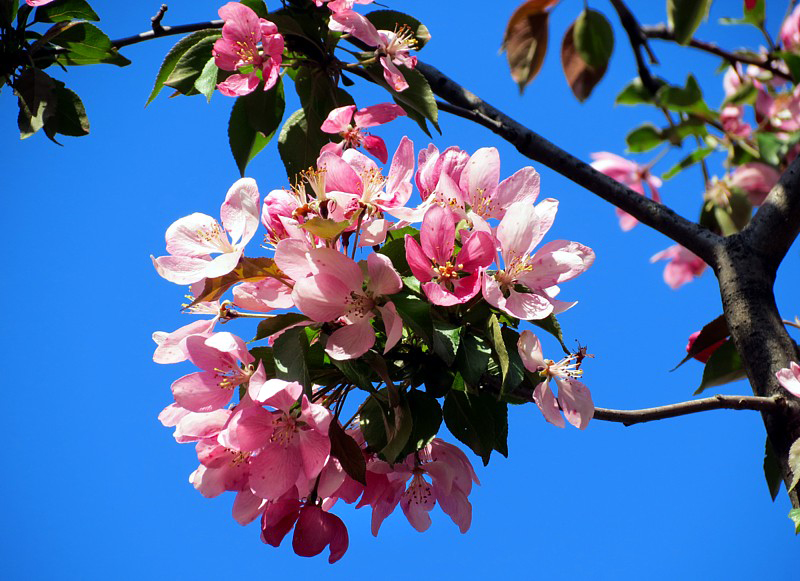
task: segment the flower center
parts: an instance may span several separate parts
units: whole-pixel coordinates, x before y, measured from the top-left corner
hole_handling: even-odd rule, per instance
[[[453,264],[452,262],[448,261],[443,265],[434,267],[434,269],[438,274],[439,281],[445,281],[457,278],[459,270],[463,270],[464,266],[462,263]]]
[[[242,368],[231,364],[227,364],[220,368],[214,368],[215,376],[219,388],[227,390],[231,390],[238,386],[248,382],[250,378],[254,373],[255,369],[253,365],[247,365]]]
[[[210,226],[205,226],[196,230],[195,233],[199,240],[212,247],[221,253],[227,253],[234,252],[235,250],[220,226],[215,220]]]
[[[286,448],[292,443],[298,430],[298,426],[296,420],[287,414],[281,413],[273,420],[273,431],[270,437],[270,441]]]

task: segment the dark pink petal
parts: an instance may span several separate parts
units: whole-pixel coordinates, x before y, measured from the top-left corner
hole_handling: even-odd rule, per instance
[[[260,515],[264,512],[268,502],[253,494],[250,490],[244,490],[238,492],[234,501],[232,511],[233,518],[241,525],[244,526],[255,520]]]
[[[490,235],[482,231],[473,231],[464,239],[462,248],[457,256],[455,261],[459,269],[468,272],[474,272],[480,268],[489,266],[494,260],[496,253],[494,241]]]
[[[237,45],[229,40],[224,38],[220,38],[215,43],[212,50],[216,66],[227,71],[236,71],[240,58],[237,49]]]
[[[365,318],[357,323],[343,326],[332,333],[326,344],[325,351],[332,358],[338,360],[346,360],[356,358],[361,356],[373,346],[375,342],[375,333],[368,319]]]
[[[257,42],[260,38],[260,20],[254,11],[248,7],[237,2],[229,2],[218,9],[218,14],[225,22],[224,27],[227,35],[238,40]]]
[[[251,490],[257,495],[268,500],[274,500],[279,498],[294,486],[302,471],[302,460],[294,447],[285,447],[278,443],[271,443],[252,459],[249,483]]]
[[[255,406],[236,411],[232,416],[228,424],[218,437],[219,444],[227,448],[240,451],[257,451],[267,445],[273,432],[273,425],[277,412],[270,412],[259,406]]]
[[[222,408],[230,402],[234,390],[220,387],[218,374],[213,371],[203,371],[186,375],[173,382],[171,389],[176,402],[182,407],[188,410],[201,413],[207,413]]]
[[[317,165],[319,169],[326,172],[325,176],[326,190],[331,191],[339,191],[355,195],[359,197],[363,194],[363,185],[358,173],[343,158],[331,153],[325,152],[318,159]]]
[[[366,44],[372,47],[376,47],[382,44],[382,39],[377,30],[364,16],[351,10],[333,13],[329,25],[330,30],[349,33]]]
[[[385,164],[388,159],[388,152],[384,141],[379,137],[367,134],[363,136],[363,148],[383,163]]]
[[[329,458],[331,445],[329,437],[317,430],[300,430],[298,447],[303,463],[304,472],[307,478],[314,479],[319,475]]]
[[[401,92],[405,90],[409,87],[408,83],[400,71],[395,65],[390,58],[384,56],[378,59],[384,70],[384,79],[394,91]]]
[[[438,205],[432,205],[425,214],[420,231],[420,238],[422,250],[426,256],[437,264],[442,265],[451,260],[453,253],[455,237],[455,220],[451,211]]]
[[[429,282],[435,273],[431,265],[431,259],[422,249],[417,241],[409,235],[405,235],[405,241],[406,259],[415,277],[421,282]]]
[[[326,133],[337,134],[344,131],[350,127],[356,107],[355,105],[349,105],[331,110],[326,119],[321,126],[321,130]]]
[[[422,285],[422,290],[430,301],[434,304],[442,306],[451,306],[465,303],[475,296],[481,290],[481,280],[480,273],[477,272],[469,276],[456,280],[452,291],[445,288],[440,284],[435,282],[429,282]]]
[[[280,546],[283,539],[294,526],[299,516],[301,504],[296,494],[296,489],[287,493],[282,498],[268,503],[262,517],[261,525],[262,529],[262,533],[261,537],[263,542],[276,547]]]
[[[394,154],[389,171],[387,182],[387,190],[393,197],[393,206],[401,205],[405,205],[409,198],[412,192],[411,179],[413,175],[414,167],[414,161],[413,142],[404,135]]]
[[[579,381],[572,379],[557,379],[558,386],[558,400],[566,418],[572,425],[582,430],[586,428],[594,413],[594,406],[589,389]]]
[[[542,413],[547,421],[561,428],[565,427],[564,419],[559,410],[558,404],[554,395],[549,386],[549,382],[546,380],[538,384],[534,391],[533,398]]]
[[[293,549],[297,555],[307,557],[315,556],[321,553],[326,546],[330,547],[329,563],[333,563],[339,560],[345,553],[349,545],[348,533],[344,523],[335,515],[325,512],[319,506],[307,505],[301,509],[293,537]]]
[[[402,107],[392,103],[382,103],[375,105],[366,107],[357,111],[353,117],[356,125],[361,128],[367,128],[390,122],[399,116],[405,116],[406,113]]]
[[[260,80],[256,74],[237,74],[230,75],[225,81],[217,84],[217,88],[223,95],[231,97],[237,97],[247,95],[251,93],[258,87]]]

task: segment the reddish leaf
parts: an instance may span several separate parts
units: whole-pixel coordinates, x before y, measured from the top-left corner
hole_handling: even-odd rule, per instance
[[[329,431],[329,435],[331,443],[331,455],[338,459],[342,467],[347,474],[356,481],[366,485],[366,462],[360,447],[352,437],[345,432],[338,422],[335,420],[330,424]]]
[[[507,25],[501,50],[506,51],[512,78],[518,85],[521,91],[534,79],[542,65],[547,47],[549,14],[544,10],[556,4],[559,0],[529,0],[520,6],[512,15]]]
[[[575,47],[574,36],[575,22],[566,31],[562,44],[561,56],[563,71],[573,93],[579,101],[583,101],[589,96],[596,85],[602,78],[606,70],[606,66],[595,68],[588,65],[581,56]]]
[[[203,291],[189,306],[206,301],[213,301],[218,299],[230,288],[234,285],[241,282],[255,282],[268,278],[287,278],[272,260],[268,257],[250,258],[243,256],[232,272],[220,277],[206,279]]]

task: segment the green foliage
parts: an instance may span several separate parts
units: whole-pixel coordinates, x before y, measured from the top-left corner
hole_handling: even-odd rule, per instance
[[[175,70],[180,60],[191,48],[205,39],[210,37],[215,39],[221,37],[220,31],[215,29],[208,29],[195,32],[183,38],[170,49],[161,65],[156,78],[154,86],[145,104],[147,106],[155,99],[162,89],[165,83]]]
[[[97,27],[89,22],[77,21],[58,23],[54,25],[55,33],[51,36],[46,33],[48,42],[64,49],[56,58],[56,62],[65,66],[89,65],[103,63],[119,66],[126,66],[130,64],[129,60],[117,52],[108,36]]]
[[[205,64],[200,74],[196,79],[193,86],[194,90],[205,96],[208,102],[210,102],[216,88],[217,83],[220,70],[215,64],[215,60],[212,56]]]
[[[714,113],[703,100],[702,92],[694,76],[689,73],[684,87],[665,85],[658,90],[656,96],[658,103],[673,111],[683,113],[691,113],[711,117],[715,115]]]
[[[416,50],[422,49],[431,37],[429,30],[417,19],[407,14],[391,10],[378,10],[366,14],[366,18],[379,30],[395,31],[405,26],[412,32],[416,41]]]
[[[615,105],[628,105],[653,104],[653,96],[644,86],[640,78],[638,77],[626,85],[623,89],[617,96],[615,100]]]
[[[449,431],[460,441],[466,445],[483,460],[484,465],[488,464],[492,451],[497,451],[506,457],[508,453],[507,446],[508,425],[507,420],[507,404],[498,401],[490,395],[484,392],[472,395],[461,391],[450,391],[445,398],[442,410],[445,423]]]
[[[264,0],[240,0],[240,3],[248,7],[254,11],[259,18],[263,18],[268,19],[269,17],[267,6]]]
[[[760,29],[762,29],[764,25],[766,16],[765,9],[765,0],[757,0],[752,9],[748,10],[746,6],[746,2],[744,3],[743,16],[741,19],[725,18],[720,19],[720,23],[728,25],[748,24]]]
[[[768,437],[765,442],[765,452],[763,462],[763,469],[771,498],[774,502],[779,492],[782,481],[782,473],[778,459],[773,447]]]
[[[660,145],[665,139],[660,130],[650,123],[646,123],[628,133],[626,137],[626,143],[628,147],[628,151],[634,153],[639,153],[648,151]]]
[[[437,131],[441,132],[438,125],[438,108],[436,104],[435,97],[426,79],[419,71],[400,66],[400,70],[409,85],[407,89],[401,92],[397,92],[386,83],[381,65],[377,63],[365,65],[365,69],[374,82],[390,93],[394,101],[405,110],[409,118],[415,121],[426,134],[430,136],[426,121],[430,121]]]
[[[62,0],[57,2],[37,8],[35,15],[34,22],[51,23],[73,20],[99,21],[100,19],[86,0]]]
[[[795,534],[800,534],[800,508],[796,508],[798,509],[793,509],[789,512],[788,516],[793,522],[795,526]]]
[[[433,329],[431,315],[431,308],[430,303],[411,292],[405,289],[398,293],[392,296],[392,300],[398,313],[406,325],[416,334],[428,344],[432,344]]]
[[[460,346],[456,359],[455,365],[458,370],[464,382],[469,386],[474,388],[478,386],[483,375],[486,372],[492,352],[489,343],[484,339],[473,332],[468,328],[464,334]]]
[[[323,351],[320,341],[311,346],[310,338],[316,333],[308,327],[295,327],[285,331],[274,340],[273,347],[273,355],[275,363],[275,369],[277,378],[289,381],[296,381],[303,385],[306,393],[310,394],[312,383],[312,370],[321,366],[323,358]]]
[[[707,362],[705,367],[701,384],[693,395],[698,395],[708,388],[717,386],[744,378],[745,373],[741,359],[732,341],[728,340],[712,353]]]
[[[360,447],[356,441],[342,429],[338,421],[331,421],[329,428],[329,436],[331,443],[331,455],[339,460],[342,467],[347,474],[356,481],[366,485],[366,461]]]
[[[292,326],[303,322],[308,321],[308,317],[300,313],[285,313],[272,316],[259,322],[256,335],[252,341],[260,340],[271,336]]]
[[[198,40],[180,57],[175,66],[163,84],[168,86],[185,95],[198,94],[194,84],[200,77],[209,61],[213,61],[212,50],[218,36],[208,36]]]
[[[534,325],[548,332],[558,340],[564,353],[569,353],[569,349],[566,346],[563,339],[563,333],[560,325],[554,313],[549,315],[549,316],[543,319],[529,321]]]
[[[283,86],[280,78],[276,85],[267,91],[258,88],[250,94],[237,98],[232,109],[228,128],[229,144],[234,158],[241,175],[243,175],[248,164],[269,142],[277,130],[284,115],[285,105]]]
[[[603,14],[591,9],[584,9],[576,19],[573,32],[575,48],[587,65],[596,69],[605,69],[613,52],[614,42],[613,30],[609,22]]]
[[[685,157],[662,175],[662,179],[669,180],[680,172],[703,160],[716,149],[709,147],[701,148],[694,151]]]
[[[83,104],[77,94],[69,89],[61,82],[52,78],[39,69],[29,68],[24,71],[15,82],[13,87],[18,99],[19,110],[18,123],[21,138],[25,139],[43,128],[47,137],[57,144],[55,137],[59,134],[77,137],[87,135],[89,131],[89,121]]]
[[[707,19],[712,0],[667,0],[667,11],[669,27],[673,30],[676,39],[680,44],[687,45],[698,27],[703,20]]]
[[[402,459],[401,454],[409,441],[413,427],[413,422],[408,400],[401,391],[399,401],[392,406],[389,402],[387,390],[385,388],[369,396],[362,406],[359,415],[359,424],[368,446],[387,462],[393,463]]]
[[[278,140],[278,150],[290,180],[298,173],[314,166],[320,150],[328,141],[327,137],[318,130],[310,129],[304,110],[300,108],[286,120],[281,130]]]
[[[438,355],[447,366],[451,366],[455,360],[461,339],[462,331],[463,327],[441,321],[433,321],[433,331],[432,335],[434,352]]]
[[[400,458],[413,453],[427,446],[438,433],[443,419],[442,409],[437,400],[430,394],[417,390],[412,390],[406,395],[412,421],[412,428],[405,447],[400,454]]]

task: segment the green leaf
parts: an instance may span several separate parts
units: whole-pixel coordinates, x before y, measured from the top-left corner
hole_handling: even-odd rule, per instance
[[[749,223],[752,215],[752,206],[749,201],[747,194],[742,190],[732,188],[727,207],[717,206],[714,207],[714,216],[723,236],[730,236],[739,232]]]
[[[71,22],[50,39],[49,43],[62,47],[65,51],[57,56],[56,61],[65,66],[74,66],[104,63],[119,66],[126,66],[130,64],[129,60],[117,52],[108,36],[97,27],[87,22]]]
[[[743,105],[754,105],[758,92],[752,82],[747,82],[740,86],[737,90],[723,101],[723,105],[734,105],[738,106]]]
[[[796,508],[791,510],[788,515],[788,516],[793,522],[795,526],[795,534],[800,534],[800,508]]]
[[[672,127],[665,128],[662,132],[662,136],[670,141],[673,145],[680,146],[683,139],[689,136],[695,136],[703,138],[707,136],[708,132],[704,121],[695,117],[691,117],[682,121],[678,124]]]
[[[347,380],[357,387],[363,390],[371,393],[375,391],[373,387],[373,381],[377,381],[378,377],[373,369],[361,358],[348,360],[331,360],[335,367],[339,369]]]
[[[487,466],[492,451],[495,450],[507,457],[507,404],[497,401],[492,395],[485,393],[472,395],[459,391],[450,391],[445,397],[443,407],[443,417],[448,430],[460,441],[469,447]]]
[[[256,335],[252,341],[260,340],[271,336],[292,326],[309,320],[308,317],[300,313],[286,313],[272,316],[259,322]]]
[[[702,381],[699,387],[693,394],[696,395],[711,387],[717,386],[741,379],[746,376],[741,359],[733,344],[730,340],[722,344],[717,350],[713,352],[706,364],[703,375]]]
[[[796,439],[790,448],[789,457],[789,467],[792,472],[792,480],[787,491],[790,492],[795,488],[800,481],[800,439]]]
[[[296,327],[288,329],[275,339],[273,346],[273,353],[277,378],[287,381],[298,381],[306,390],[310,390],[312,383],[308,364],[309,342],[305,327]]]
[[[56,102],[55,114],[46,120],[44,126],[44,131],[51,140],[57,143],[55,135],[60,134],[68,136],[78,137],[88,135],[90,128],[89,121],[82,101],[76,93],[65,87],[63,83],[56,81],[53,96]]]
[[[529,322],[546,331],[556,338],[560,344],[564,353],[570,353],[569,349],[566,346],[563,339],[563,333],[560,325],[554,313],[543,319],[529,321]]]
[[[707,147],[696,150],[684,158],[677,164],[670,168],[666,173],[662,175],[662,180],[669,180],[680,172],[704,159],[714,151],[714,148]]]
[[[248,7],[254,11],[259,18],[269,19],[268,9],[266,3],[262,0],[240,0],[240,3]]]
[[[18,0],[0,0],[0,26],[4,26],[8,28],[12,28],[12,24],[17,15],[17,12],[20,6]]]
[[[503,337],[502,330],[497,317],[494,313],[489,319],[487,323],[487,333],[489,341],[494,350],[501,373],[501,377],[504,383],[509,370],[509,355],[504,342]]]
[[[184,53],[179,59],[172,71],[164,82],[164,85],[171,87],[185,95],[195,92],[195,82],[199,79],[210,59],[213,61],[212,49],[218,37],[214,36],[209,36],[199,40]]]
[[[658,90],[656,95],[658,103],[676,112],[693,113],[702,115],[713,116],[713,112],[703,100],[702,92],[694,76],[689,74],[686,81],[685,87],[680,87],[668,85],[664,85]]]
[[[754,26],[759,29],[763,27],[765,20],[765,0],[758,0],[751,10],[747,10],[747,3],[744,1],[743,16],[741,19],[727,18],[721,18],[719,23],[726,25],[741,25],[746,24]]]
[[[399,405],[389,406],[386,396],[386,390],[382,389],[376,394],[370,395],[364,403],[359,414],[359,425],[369,447],[389,463],[393,463],[402,459],[400,456],[410,437],[413,429],[411,412],[405,397],[401,397]]]
[[[429,30],[415,18],[409,15],[399,12],[391,10],[376,10],[365,15],[368,20],[379,30],[395,31],[403,27],[407,27],[415,37],[416,41],[416,50],[422,49],[431,37]]]
[[[455,325],[440,321],[433,321],[433,332],[432,336],[433,342],[433,350],[445,363],[448,367],[452,365],[455,360],[461,339],[461,334],[462,326]]]
[[[768,164],[776,166],[780,165],[781,159],[781,153],[785,146],[784,142],[772,133],[758,132],[756,138],[761,159]]]
[[[219,69],[215,64],[215,60],[212,56],[208,61],[202,70],[199,76],[194,83],[194,89],[206,97],[208,103],[210,101],[216,88]]]
[[[795,84],[800,83],[800,55],[792,52],[784,51],[776,53],[777,55],[787,66],[791,76]]]
[[[346,433],[337,420],[330,422],[329,432],[329,436],[331,444],[331,456],[337,458],[346,474],[358,482],[366,486],[366,461],[359,445],[350,435]]]
[[[632,131],[626,136],[626,142],[628,146],[628,151],[634,153],[646,152],[660,145],[665,139],[660,130],[651,124],[647,123]]]
[[[248,350],[255,359],[254,365],[256,366],[260,363],[263,367],[267,377],[275,377],[275,364],[272,347],[255,347]]]
[[[406,395],[412,420],[412,429],[406,445],[400,455],[402,457],[420,450],[429,444],[438,433],[443,419],[442,410],[437,400],[428,393],[417,390],[412,390]]]
[[[780,465],[776,454],[768,437],[765,443],[765,451],[763,463],[763,469],[771,498],[774,502],[779,492],[782,481]]]
[[[99,21],[100,19],[86,0],[60,0],[62,1],[37,8],[34,20],[34,22],[53,23],[71,20],[78,20]]]
[[[711,0],[667,0],[667,10],[669,27],[673,30],[677,42],[683,45],[687,45],[698,27],[703,20],[707,19],[711,3]]]
[[[217,29],[205,29],[193,33],[183,38],[170,49],[161,65],[153,88],[147,100],[145,106],[149,105],[156,97],[162,89],[166,81],[173,72],[183,55],[199,42],[208,37],[220,38],[222,33]]]
[[[354,104],[353,98],[345,91],[339,88],[334,79],[324,70],[318,67],[300,66],[295,79],[295,88],[299,98],[309,126],[313,131],[319,133],[326,142],[330,139],[330,135],[322,133],[320,129],[331,110],[340,107]]]
[[[409,85],[407,89],[401,92],[397,92],[386,83],[383,76],[383,69],[380,64],[374,63],[365,67],[366,70],[375,83],[381,86],[391,94],[395,102],[403,108],[409,117],[417,122],[425,133],[429,135],[425,121],[430,121],[439,132],[438,119],[438,108],[436,104],[435,97],[426,79],[419,71],[400,66],[400,70]]]
[[[297,174],[314,166],[320,150],[328,141],[327,137],[318,130],[309,131],[309,126],[303,109],[299,109],[286,120],[281,130],[278,141],[278,149],[290,180]]]
[[[334,240],[351,225],[350,220],[336,221],[332,219],[322,218],[319,216],[315,216],[304,222],[299,226],[318,237],[327,240]]]
[[[456,358],[456,367],[467,384],[473,387],[478,386],[483,375],[486,372],[491,354],[491,347],[483,338],[471,332],[466,332],[462,338],[461,345]]]
[[[700,333],[696,338],[687,354],[671,371],[673,371],[698,354],[730,336],[730,332],[724,315],[720,315],[701,329]]]
[[[511,328],[506,327],[502,329],[502,335],[508,359],[508,370],[503,381],[501,395],[504,396],[516,388],[523,381],[525,374],[525,368],[518,351],[519,334]]]
[[[623,89],[618,95],[615,100],[615,105],[628,105],[653,104],[653,97],[647,89],[643,86],[641,79],[637,77],[627,85]]]
[[[432,341],[433,327],[432,327],[430,303],[422,299],[418,296],[408,291],[404,290],[392,296],[392,300],[398,313],[408,327],[424,341],[430,345]]]
[[[282,81],[279,79],[276,85],[268,91],[258,89],[247,95],[237,98],[232,109],[228,129],[229,142],[232,154],[242,177],[248,164],[266,145],[272,138],[276,131],[284,114],[285,106],[284,94]]]
[[[406,233],[414,236],[419,236],[419,231],[410,227],[406,227],[396,232],[403,232],[403,234],[393,239],[388,239],[391,232],[387,234],[387,242],[377,252],[388,257],[391,261],[394,267],[402,277],[412,276],[412,272],[406,258],[405,247],[405,241],[404,236]]]
[[[609,22],[603,14],[591,9],[584,9],[575,21],[573,33],[575,46],[578,52],[587,65],[596,69],[603,69],[607,66],[614,48],[614,37],[612,28]]]
[[[39,69],[31,68],[26,68],[13,84],[14,92],[17,96],[19,109],[18,122],[21,140],[29,137],[44,127],[45,123],[56,114],[57,106],[54,96],[56,82],[48,75]]]

